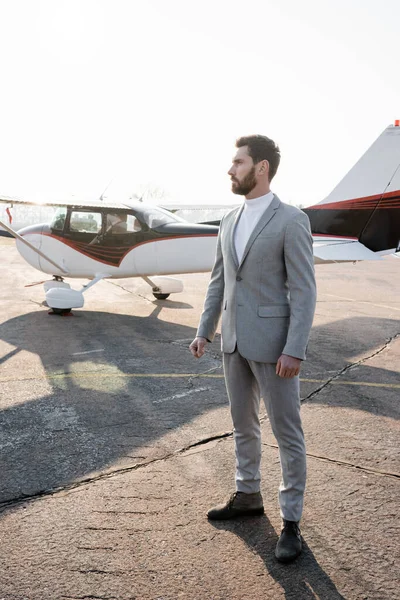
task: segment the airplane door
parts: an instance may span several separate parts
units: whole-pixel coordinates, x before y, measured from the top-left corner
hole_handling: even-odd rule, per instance
[[[97,209],[73,208],[68,210],[66,224],[63,232],[58,233],[59,237],[64,238],[65,242],[79,254],[69,259],[74,261],[74,270],[90,273],[95,267],[90,259],[108,264],[112,264],[103,259],[103,254],[102,249],[98,246],[102,243],[103,231],[103,212]]]
[[[67,221],[63,236],[75,250],[79,251],[82,255],[93,259],[103,264],[118,268],[121,276],[131,276],[137,273],[133,249],[141,244],[148,236],[148,226],[140,222],[133,211],[102,209],[73,208],[69,210]]]
[[[115,266],[119,266],[124,258],[123,274],[136,272],[136,265],[134,259],[134,253],[130,251],[140,245],[147,239],[146,232],[148,229],[146,225],[141,223],[133,212],[113,211],[109,210],[105,215],[104,232],[101,243],[104,249],[104,253]]]

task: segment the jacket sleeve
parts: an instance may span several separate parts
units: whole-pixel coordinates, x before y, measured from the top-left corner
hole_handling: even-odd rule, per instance
[[[284,255],[290,298],[290,323],[285,347],[282,353],[302,360],[306,359],[306,351],[314,314],[316,302],[316,285],[314,268],[313,243],[309,219],[305,213],[301,212],[289,223],[285,231],[284,248]]]
[[[224,292],[224,266],[221,242],[221,236],[223,220],[221,220],[217,242],[216,256],[213,268],[201,317],[197,332],[197,336],[206,338],[209,342],[213,341],[218,324],[221,315]]]

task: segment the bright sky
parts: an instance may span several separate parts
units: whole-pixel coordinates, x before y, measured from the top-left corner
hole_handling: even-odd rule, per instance
[[[281,147],[282,163],[271,189],[284,201],[308,206],[323,199],[389,123],[400,117],[399,39],[400,3],[396,0],[240,0],[46,0],[0,0],[1,97],[0,101],[0,194],[45,196],[69,194],[99,196],[112,179],[107,193],[109,197],[140,191],[147,183],[166,189],[174,202],[207,203],[236,202],[239,197],[231,195],[228,172],[237,136],[259,132],[273,138]]]

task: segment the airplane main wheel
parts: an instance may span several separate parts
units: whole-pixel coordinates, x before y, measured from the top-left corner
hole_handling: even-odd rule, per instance
[[[53,313],[58,315],[65,316],[71,314],[71,310],[73,309],[66,309],[52,308]]]
[[[163,300],[167,299],[170,295],[169,293],[159,293],[153,292],[154,297],[159,300]]]

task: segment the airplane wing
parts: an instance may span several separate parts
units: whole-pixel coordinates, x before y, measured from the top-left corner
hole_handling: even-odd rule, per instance
[[[41,207],[41,206],[56,207],[72,206],[76,207],[103,208],[113,208],[126,209],[127,207],[125,204],[113,202],[107,200],[91,199],[75,197],[47,200],[39,200],[32,198],[23,198],[0,195],[0,203],[3,203],[13,205],[27,205]]]
[[[103,200],[86,198],[72,197],[67,198],[47,199],[39,200],[35,198],[21,198],[13,196],[0,195],[0,203],[8,204],[38,206],[61,207],[66,206],[98,208],[112,208],[125,209],[129,207],[127,203],[113,202],[107,199]],[[226,212],[241,205],[239,204],[204,204],[200,205],[190,204],[159,204],[158,207],[174,212],[183,211],[197,212],[204,211],[211,211]]]
[[[382,260],[380,255],[370,250],[356,239],[348,238],[339,238],[313,235],[313,251],[316,263],[331,262],[351,262],[369,260]]]
[[[231,209],[236,208],[242,204],[240,202],[235,204],[160,204],[159,207],[169,210],[205,210],[222,209],[227,211]]]

